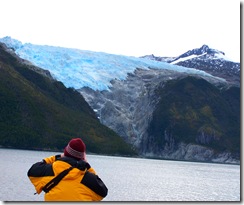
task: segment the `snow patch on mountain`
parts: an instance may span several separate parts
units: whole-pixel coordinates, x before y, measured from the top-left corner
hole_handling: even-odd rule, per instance
[[[197,58],[203,57],[204,56],[208,55],[207,57],[209,59],[213,59],[211,60],[218,59],[222,59],[222,60],[234,62],[234,61],[227,57],[222,53],[221,52],[217,52],[211,55],[209,55],[208,54],[206,51],[205,53],[197,55],[198,54],[194,54],[184,57],[176,58],[178,59],[173,61],[169,64],[177,64],[177,63],[192,59]]]
[[[170,63],[171,64],[176,64],[182,61],[190,60],[191,59],[202,56],[207,54],[208,53],[204,53],[200,55],[194,55],[196,54],[192,55],[186,57],[180,58]]]

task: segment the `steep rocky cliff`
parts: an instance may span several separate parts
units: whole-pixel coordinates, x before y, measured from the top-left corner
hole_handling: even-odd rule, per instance
[[[228,84],[217,78],[211,77],[205,77],[205,80],[196,75],[191,76],[195,78],[188,78],[189,74],[185,73],[184,74],[167,70],[150,69],[150,70],[137,69],[133,74],[129,74],[125,81],[113,80],[109,91],[95,91],[88,88],[84,88],[79,90],[91,106],[96,112],[101,122],[117,132],[126,141],[134,146],[139,152],[143,156],[158,158],[199,161],[230,162],[236,163],[239,159],[239,127],[240,118],[237,117],[240,97],[238,94],[238,86],[234,97],[224,97],[221,90],[228,90]],[[175,80],[177,83],[172,88],[168,84]],[[165,115],[170,112],[180,112],[173,115]],[[224,115],[228,107],[234,107]],[[177,109],[171,106],[178,103]],[[210,113],[217,107],[216,113]],[[188,88],[184,90],[177,90],[184,87]],[[161,106],[167,102],[169,106]],[[225,120],[224,124],[221,124],[221,120]],[[225,131],[225,126],[230,128]],[[223,146],[227,143],[229,146]],[[214,127],[210,125],[214,123]],[[232,142],[231,146],[228,142]]]

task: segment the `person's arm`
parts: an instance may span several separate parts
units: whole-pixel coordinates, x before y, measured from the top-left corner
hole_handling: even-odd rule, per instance
[[[91,193],[92,201],[99,201],[103,199],[103,198],[107,196],[108,190],[106,186],[99,176],[91,172],[91,169],[94,170],[91,168],[86,171],[83,178],[82,179],[80,183],[84,185],[92,191]]]
[[[54,176],[54,172],[52,167],[52,163],[59,157],[62,155],[55,155],[57,156],[52,156],[45,158],[40,162],[38,162],[32,165],[30,169],[28,170],[27,175],[32,183],[35,187],[37,193],[40,194],[42,190],[42,187],[49,181],[52,176]]]
[[[57,160],[57,158],[61,157],[61,155],[54,155],[56,156],[52,156],[45,158],[40,162],[38,162],[32,165],[32,167],[28,170],[28,174],[27,172],[28,177],[32,176],[36,177],[47,176],[54,176],[54,173],[52,169],[52,163]]]

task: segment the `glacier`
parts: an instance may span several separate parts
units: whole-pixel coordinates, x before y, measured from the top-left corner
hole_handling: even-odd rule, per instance
[[[125,80],[129,72],[132,73],[138,68],[143,69],[164,69],[193,74],[197,74],[201,76],[206,76],[214,78],[217,78],[203,71],[195,69],[183,67],[163,62],[156,61],[144,58],[129,56],[111,54],[103,52],[97,52],[72,48],[68,48],[46,45],[36,45],[29,43],[23,43],[20,41],[7,36],[3,38],[0,38],[0,42],[4,43],[9,48],[13,49],[18,56],[41,68],[49,70],[53,78],[63,83],[67,87],[71,87],[75,89],[80,89],[84,87],[89,87],[95,90],[101,91],[104,90],[109,90],[111,86],[111,80],[116,79],[121,80]],[[218,78],[220,81],[226,81],[223,79]]]

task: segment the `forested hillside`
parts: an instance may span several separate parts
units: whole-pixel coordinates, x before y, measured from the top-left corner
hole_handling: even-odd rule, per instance
[[[42,75],[33,70],[33,66],[22,62],[22,60],[8,52],[2,43],[0,46],[0,145],[4,147],[45,150],[62,150],[70,139],[74,137],[79,137],[83,139],[87,146],[88,152],[101,154],[122,155],[134,155],[137,153],[127,144],[113,131],[100,123],[94,112],[80,94],[74,89],[65,87],[62,83]]]
[[[199,79],[191,77],[184,78],[170,81],[162,88],[157,91],[161,98],[153,114],[153,119],[149,127],[149,136],[153,136],[158,149],[170,144],[171,149],[176,149],[179,142],[183,142],[187,144],[194,143],[208,147],[213,149],[217,152],[230,152],[236,156],[239,156],[240,150],[240,87],[223,87],[220,89],[203,79]]]

